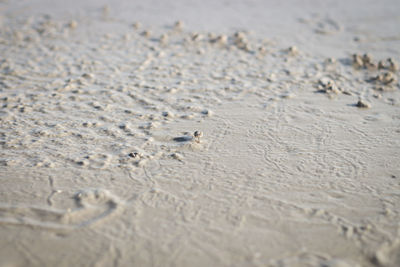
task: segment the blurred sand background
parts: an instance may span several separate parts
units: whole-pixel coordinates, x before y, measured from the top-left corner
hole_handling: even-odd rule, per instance
[[[0,7],[0,266],[400,266],[400,96],[399,91],[400,1],[390,1],[114,1],[2,1]]]

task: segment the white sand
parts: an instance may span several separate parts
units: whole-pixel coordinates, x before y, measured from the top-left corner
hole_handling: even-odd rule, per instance
[[[0,1],[0,183],[0,266],[400,266],[400,98],[397,63],[400,58],[399,1],[277,1],[225,2],[203,1],[146,2],[110,1],[38,1]]]

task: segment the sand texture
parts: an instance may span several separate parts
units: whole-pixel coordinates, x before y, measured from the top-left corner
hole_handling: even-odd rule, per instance
[[[266,1],[233,2],[195,1],[158,2],[154,1],[37,1],[0,1],[0,266],[348,266],[400,266],[400,86],[399,82],[400,38],[399,1]]]

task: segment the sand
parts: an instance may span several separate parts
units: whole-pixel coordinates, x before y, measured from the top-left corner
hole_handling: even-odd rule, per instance
[[[399,3],[395,1],[277,1],[225,2],[204,1],[145,2],[105,1],[0,1],[0,262],[0,266],[400,266],[400,92],[398,63],[400,59]]]

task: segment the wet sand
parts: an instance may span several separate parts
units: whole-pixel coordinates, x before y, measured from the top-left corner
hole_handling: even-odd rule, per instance
[[[400,22],[396,11],[397,1],[374,2],[370,1],[328,2],[324,6],[317,1],[276,3],[242,3],[236,0],[226,5],[218,2],[135,3],[95,1],[65,3],[41,0],[20,2],[0,1],[0,167],[0,266],[340,266],[398,266],[400,262],[400,125],[399,58]]]

